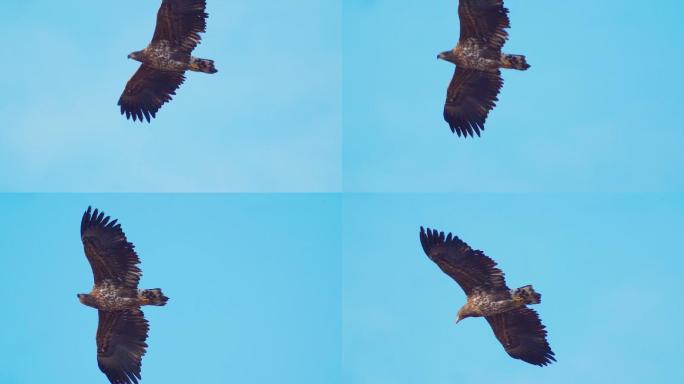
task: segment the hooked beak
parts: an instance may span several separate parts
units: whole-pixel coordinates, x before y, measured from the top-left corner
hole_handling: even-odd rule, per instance
[[[463,319],[459,316],[457,316],[455,320],[455,324],[457,324]]]

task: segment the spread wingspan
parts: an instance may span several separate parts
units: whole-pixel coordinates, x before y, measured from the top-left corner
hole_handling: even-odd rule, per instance
[[[489,113],[496,105],[503,82],[499,67],[526,70],[529,66],[522,55],[502,55],[502,48],[508,37],[507,29],[510,25],[508,9],[504,7],[503,0],[460,0],[458,10],[460,25],[460,36],[456,47],[447,55],[442,58],[456,64],[457,68],[448,87],[443,115],[451,130],[459,136],[480,136]]]
[[[184,73],[188,68],[194,70],[193,63],[206,63],[207,67],[196,69],[203,72],[216,73],[212,61],[196,59],[191,56],[193,49],[199,44],[201,39],[200,34],[206,31],[206,0],[163,0],[157,14],[157,20],[153,37],[147,49],[139,52],[145,52],[146,58],[136,60],[144,62],[128,82],[118,102],[121,113],[128,119],[151,122],[162,105],[171,100],[176,91],[185,80]]]

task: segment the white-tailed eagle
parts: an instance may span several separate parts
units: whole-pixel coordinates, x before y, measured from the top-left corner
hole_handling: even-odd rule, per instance
[[[98,366],[112,384],[137,384],[141,376],[141,361],[147,347],[146,342],[149,326],[140,307],[144,305],[164,306],[168,299],[160,289],[137,289],[141,271],[137,265],[140,261],[134,249],[134,245],[128,242],[117,220],[112,220],[96,209],[93,213],[89,207],[82,217],[81,228],[81,236],[86,257],[91,265],[94,277],[94,285],[90,293],[76,295],[82,304],[98,309],[99,321],[96,336]]]
[[[151,42],[145,49],[131,53],[128,57],[143,63],[128,82],[118,102],[122,115],[142,122],[144,118],[149,122],[156,114],[163,104],[170,100],[185,79],[184,75],[187,70],[208,73],[216,73],[213,60],[195,58],[191,54],[200,41],[199,33],[206,32],[206,0],[163,0],[157,15],[156,28]]]
[[[503,6],[503,0],[459,0],[460,38],[456,46],[451,50],[440,53],[437,58],[448,61],[456,65],[456,69],[448,88],[443,115],[451,130],[459,136],[480,136],[489,112],[495,107],[498,95],[503,83],[499,68],[507,68],[525,70],[529,68],[524,55],[502,54],[502,47],[508,36],[506,29],[510,27],[507,8]]]
[[[539,304],[542,296],[535,291],[530,284],[516,289],[511,289],[506,285],[503,272],[497,267],[495,262],[481,251],[473,249],[450,232],[446,237],[444,233],[420,227],[420,239],[423,250],[431,260],[437,264],[441,270],[457,282],[467,295],[467,302],[458,310],[456,322],[468,317],[484,317],[490,325],[496,337],[510,356],[538,366],[545,366],[555,360],[554,355],[546,339],[547,333],[537,313],[526,305]]]

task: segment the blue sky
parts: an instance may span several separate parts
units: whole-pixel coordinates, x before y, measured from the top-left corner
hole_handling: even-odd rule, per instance
[[[341,183],[341,13],[338,1],[302,0],[286,3],[263,0],[208,1],[208,29],[194,55],[214,59],[219,72],[212,76],[191,72],[172,102],[163,106],[153,124],[134,124],[121,116],[116,103],[126,83],[139,64],[126,58],[130,52],[144,48],[151,40],[160,1],[125,0],[113,2],[30,0],[4,0],[0,6],[0,31],[6,37],[3,48],[0,106],[0,191],[191,191],[243,191],[250,192],[339,190]]]
[[[635,194],[467,194],[383,195],[345,195],[343,221],[344,245],[343,264],[343,381],[356,384],[469,383],[671,383],[684,381],[684,370],[681,365],[681,325],[684,321],[684,310],[681,303],[684,240],[680,234],[684,223],[684,199],[683,195]],[[559,362],[542,369],[508,357],[484,319],[467,319],[455,326],[456,310],[466,301],[462,290],[425,256],[418,239],[420,225],[451,231],[498,262],[512,288],[531,283],[543,295],[541,304],[536,307],[549,331],[549,340]]]
[[[456,0],[437,0],[429,2],[389,0],[345,0],[343,21],[344,51],[343,84],[343,151],[344,187],[346,191],[441,191],[494,192],[523,191],[680,191],[684,186],[684,131],[679,113],[684,76],[681,67],[684,56],[681,40],[684,30],[679,16],[684,13],[684,1],[662,0],[652,3],[632,0],[592,1],[547,1],[507,0],[512,26],[505,52],[526,54],[532,67],[526,72],[504,71],[505,82],[497,108],[491,113],[482,138],[466,140],[453,136],[441,116],[446,89],[453,73],[453,65],[436,59],[437,53],[454,47],[459,35]]]
[[[145,312],[150,323],[149,350],[143,361],[142,383],[186,382],[221,383],[337,383],[340,376],[341,217],[339,197],[334,195],[124,195],[1,195],[0,204],[3,218],[0,222],[0,297],[3,307],[0,383],[103,383],[107,381],[96,365],[95,333],[97,325],[97,311],[79,303],[75,294],[89,291],[92,286],[92,273],[83,253],[79,232],[81,215],[90,203],[119,220],[130,241],[134,243],[142,262],[141,287],[152,288],[161,287],[170,299],[166,307],[146,307]]]

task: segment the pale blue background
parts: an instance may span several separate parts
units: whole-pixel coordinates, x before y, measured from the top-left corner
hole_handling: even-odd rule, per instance
[[[684,199],[683,195],[509,194],[409,195],[351,195],[344,199],[343,308],[343,381],[349,384],[562,383],[664,383],[684,383],[681,350],[684,317],[682,276],[684,247]],[[531,283],[543,295],[541,304],[536,306],[549,332],[549,340],[559,362],[542,368],[508,357],[484,319],[467,319],[454,326],[456,311],[466,301],[462,289],[425,256],[418,238],[420,225],[453,232],[497,261],[512,288]]]
[[[79,231],[81,215],[90,203],[119,220],[130,241],[134,243],[142,262],[141,288],[161,287],[170,299],[165,307],[145,307],[145,314],[150,322],[149,349],[143,361],[142,383],[338,383],[340,376],[341,224],[339,195],[151,195],[5,195],[0,197],[0,301],[3,305],[0,331],[0,382],[4,384],[43,383],[104,383],[108,380],[97,368],[95,338],[97,311],[79,303],[75,294],[89,291],[92,286],[92,273],[83,252]]]
[[[344,189],[355,191],[678,191],[684,187],[684,125],[681,118],[684,50],[682,18],[684,2],[678,0],[638,1],[614,0],[541,1],[507,0],[512,26],[505,52],[526,54],[532,67],[528,72],[504,71],[505,82],[497,108],[491,113],[482,138],[464,139],[452,135],[442,116],[445,93],[453,72],[453,65],[436,59],[437,54],[454,46],[460,35],[456,0],[415,1],[383,0],[345,0],[343,21],[344,49],[343,91],[344,139]]]
[[[117,100],[139,63],[126,58],[130,52],[144,48],[152,38],[160,0],[124,0],[114,2],[31,0],[3,0],[0,4],[0,29],[3,39],[0,86],[0,191],[260,191],[334,191],[341,186],[341,6],[337,0],[301,0],[286,2],[267,0],[207,1],[208,27],[194,55],[215,60],[219,73],[212,75],[191,72],[173,100],[162,107],[152,124],[135,124],[120,115]]]

